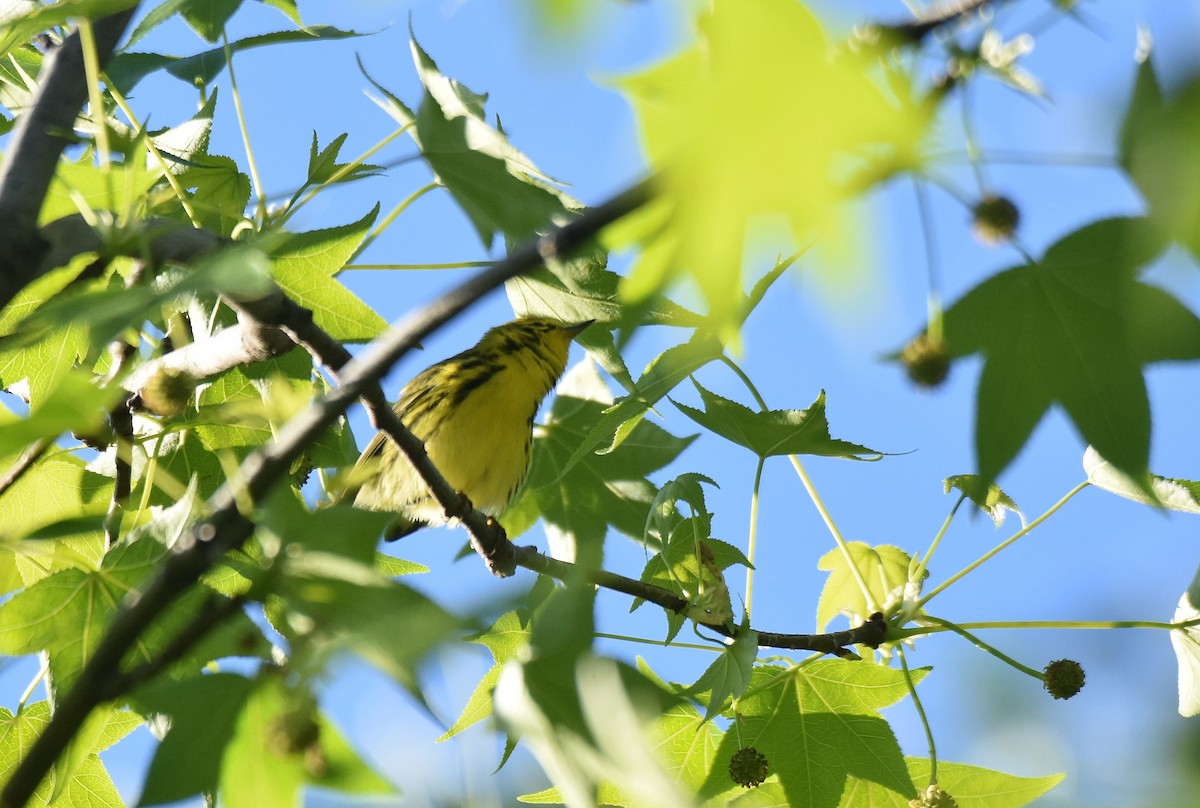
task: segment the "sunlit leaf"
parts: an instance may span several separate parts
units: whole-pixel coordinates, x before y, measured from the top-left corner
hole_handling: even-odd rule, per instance
[[[988,483],[976,475],[953,475],[943,480],[944,490],[947,494],[953,489],[957,489],[992,519],[996,527],[1001,527],[1007,510],[1018,515],[1023,521],[1024,517],[1016,504],[1006,493],[993,483]]]
[[[937,782],[940,789],[951,797],[959,808],[1019,808],[1029,804],[1051,789],[1065,778],[1060,774],[1038,777],[1022,777],[969,765],[939,760],[937,764]],[[854,808],[867,805],[877,808],[910,808],[909,800],[898,793],[865,779],[850,777],[838,808]],[[930,781],[930,764],[928,760],[908,757],[904,759],[908,767],[914,787],[923,792]]]
[[[873,612],[883,610],[902,596],[911,561],[910,556],[898,547],[887,545],[873,547],[861,542],[848,542],[850,562],[838,548],[829,551],[818,561],[818,568],[831,573],[822,590],[817,609],[817,632],[824,632],[834,618],[840,614],[849,615],[853,626],[866,621]],[[864,583],[872,603],[868,604],[867,596],[862,587]],[[854,573],[855,569],[861,577],[862,585]]]
[[[50,795],[55,788],[52,777],[44,780],[35,791],[31,805],[48,805],[52,808],[123,808],[124,803],[99,757],[94,752],[87,755],[65,786],[59,784],[57,800],[49,804]],[[48,701],[25,704],[15,715],[5,707],[0,707],[0,782],[7,783],[13,772],[50,720],[50,709]]]
[[[1185,628],[1173,629],[1170,635],[1178,666],[1178,682],[1179,712],[1183,717],[1191,717],[1200,714],[1200,625]],[[1179,623],[1187,621],[1200,620],[1200,569],[1178,602],[1173,621]]]
[[[675,275],[686,272],[700,287],[724,339],[732,338],[743,297],[740,270],[749,230],[763,214],[782,214],[796,243],[804,243],[818,230],[846,247],[843,203],[848,169],[867,152],[892,154],[901,163],[920,133],[915,115],[889,104],[868,78],[868,67],[851,55],[836,50],[806,6],[789,0],[760,1],[720,0],[704,6],[697,19],[698,43],[690,49],[621,82],[637,113],[641,137],[651,165],[661,173],[661,188],[670,220],[657,242],[665,249],[653,276],[636,267],[623,291],[635,300],[653,293]]]
[[[1116,469],[1090,445],[1084,452],[1083,466],[1089,482],[1102,489],[1134,501],[1184,512],[1200,513],[1200,481],[1176,479],[1152,474],[1150,486],[1155,497],[1148,496],[1144,488]]]
[[[387,322],[335,278],[366,235],[378,213],[377,206],[361,219],[344,226],[291,235],[281,246],[272,252],[272,271],[277,282],[295,301],[312,310],[316,323],[336,339],[348,342],[363,342],[377,337],[387,326]]]
[[[814,808],[836,808],[850,777],[865,779],[909,798],[916,794],[893,732],[877,711],[902,699],[909,691],[903,672],[866,662],[822,660],[793,668],[763,666],[755,668],[749,692],[739,701],[738,731],[725,734],[702,789],[701,796],[730,798],[743,790],[729,779],[728,762],[737,749],[752,746],[767,758],[770,773],[776,774],[790,805]],[[927,671],[912,671],[913,678],[919,681]]]

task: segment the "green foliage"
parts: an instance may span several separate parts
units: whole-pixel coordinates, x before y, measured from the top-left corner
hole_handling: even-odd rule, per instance
[[[147,9],[93,91],[99,100],[65,136],[79,147],[60,159],[37,215],[56,257],[0,311],[0,387],[23,399],[0,410],[0,654],[44,662],[27,692],[0,705],[0,782],[8,782],[38,736],[80,685],[97,699],[32,799],[40,806],[117,806],[123,804],[98,755],[144,724],[160,738],[140,793],[142,806],[202,797],[228,806],[295,806],[309,787],[368,797],[397,791],[358,754],[321,707],[327,680],[347,653],[367,661],[428,708],[427,660],[461,639],[484,646],[493,660],[440,741],[489,727],[505,735],[501,766],[518,743],[529,746],[554,784],[524,802],[642,806],[905,806],[935,783],[960,806],[1015,808],[1043,795],[1062,775],[1028,778],[943,761],[919,759],[904,756],[883,710],[910,696],[930,671],[858,658],[934,631],[970,632],[924,612],[925,601],[1031,530],[1060,506],[1029,523],[997,483],[1053,404],[1064,410],[1089,448],[1083,458],[1089,484],[1152,506],[1200,513],[1200,483],[1149,474],[1151,407],[1146,365],[1200,359],[1200,317],[1145,274],[1173,240],[1200,257],[1200,84],[1193,77],[1165,94],[1148,57],[1141,63],[1119,138],[1119,167],[1146,199],[1146,215],[1084,223],[1024,263],[988,275],[943,312],[932,282],[926,340],[955,361],[979,354],[974,471],[943,481],[1000,525],[1009,510],[1022,518],[1021,530],[921,600],[927,562],[955,514],[922,553],[889,521],[886,545],[844,540],[795,455],[882,461],[884,453],[831,436],[823,389],[808,408],[770,410],[725,350],[800,253],[753,272],[763,251],[816,241],[824,264],[847,275],[872,229],[846,206],[898,174],[925,183],[938,173],[926,141],[948,93],[988,75],[1029,96],[1043,92],[990,20],[962,19],[932,36],[898,26],[835,43],[803,2],[718,0],[695,8],[695,36],[677,54],[617,83],[635,112],[648,165],[650,198],[571,254],[547,254],[545,266],[506,281],[515,314],[594,323],[579,339],[590,357],[569,370],[536,431],[530,476],[501,521],[513,538],[543,525],[555,557],[574,560],[500,608],[465,615],[461,598],[396,579],[428,569],[377,550],[388,516],[339,502],[336,475],[358,456],[345,417],[336,418],[284,465],[280,438],[339,395],[333,369],[301,348],[194,372],[161,366],[234,335],[248,345],[256,335],[244,306],[284,293],[332,341],[366,344],[386,334],[386,319],[345,285],[342,272],[426,190],[441,187],[487,249],[515,245],[592,215],[512,144],[484,96],[447,75],[411,36],[419,100],[412,105],[362,71],[399,129],[365,155],[342,155],[351,134],[315,122],[309,152],[296,158],[287,192],[265,199],[253,159],[210,153],[215,128],[243,115],[242,99],[212,85],[235,56],[251,49],[358,37],[354,31],[302,22],[296,0],[267,0],[289,27],[225,41],[242,0],[167,0]],[[753,582],[762,463],[788,454],[834,541],[812,552],[827,579],[814,608],[819,633],[842,614],[877,633],[770,634],[751,620],[751,586],[731,591],[727,571],[741,566]],[[133,6],[128,0],[73,0],[16,6],[0,32],[0,136],[31,106],[44,54],[32,38]],[[645,661],[613,658],[603,643],[623,640],[597,614],[598,586],[630,595],[632,610],[663,602],[668,653],[690,620],[703,659],[682,683],[666,683]],[[434,180],[384,217],[370,201],[302,233],[288,229],[299,209],[334,186],[387,174],[379,149],[407,130]],[[758,458],[748,537],[730,536],[710,493],[726,476],[678,471],[679,457],[724,438]],[[1200,713],[1200,577],[1184,593],[1168,629],[1179,663],[1179,712]],[[127,95],[144,80],[166,75],[200,91],[196,113],[171,125]],[[175,16],[204,43],[188,56],[132,50]],[[145,598],[157,608],[100,681],[86,677]],[[707,386],[711,362],[729,365],[761,405],[756,411]],[[633,337],[659,325],[671,330],[636,379],[626,360]],[[614,531],[635,540],[644,559],[616,579],[605,545]],[[168,374],[177,386],[175,408],[147,407],[147,381]],[[678,437],[657,421],[665,398],[704,434]],[[543,0],[542,12],[561,21],[586,19],[588,3]],[[766,763],[763,778],[730,778],[733,757]],[[203,237],[202,249],[164,249],[164,235]],[[940,81],[919,78],[930,55],[948,67]],[[1001,234],[1015,244],[1016,206],[1008,204]],[[766,244],[772,217],[784,227],[780,244]],[[702,406],[679,403],[689,378]],[[967,212],[1001,199],[985,188]],[[1028,674],[1031,670],[978,641],[979,647]],[[281,326],[290,337],[305,325],[303,313]],[[609,266],[608,248],[635,253]],[[683,282],[687,306],[667,296]],[[73,226],[93,237],[71,243]]]
[[[782,410],[757,413],[737,403],[713,394],[693,380],[706,408],[702,411],[671,401],[687,416],[710,431],[749,449],[761,458],[781,455],[804,454],[859,459],[878,459],[883,455],[866,447],[830,437],[828,423],[825,413],[825,392],[821,392],[811,406],[804,410]]]
[[[1145,363],[1186,355],[1200,356],[1200,332],[1192,326],[1196,315],[1172,303],[1173,299],[1137,280],[1138,271],[1156,257],[1165,245],[1157,230],[1143,219],[1112,219],[1090,224],[1050,246],[1041,260],[1000,272],[973,289],[946,311],[943,324],[946,344],[953,357],[981,353],[986,358],[977,393],[976,444],[980,477],[990,482],[1009,465],[1050,406],[1057,403],[1068,413],[1083,439],[1144,488],[1148,485],[1150,415],[1142,368]],[[1151,322],[1179,340],[1165,346],[1139,326]]]

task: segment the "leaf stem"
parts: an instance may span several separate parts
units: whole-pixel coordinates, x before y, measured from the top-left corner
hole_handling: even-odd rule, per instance
[[[898,645],[897,649],[900,662],[905,681],[926,737],[930,763],[930,785],[937,784],[937,757],[936,746],[931,727],[921,701],[919,697],[906,660],[905,649]]]
[[[236,80],[233,64],[232,53],[226,33],[222,29],[222,40],[226,66],[228,72],[235,111],[247,157],[249,170],[257,197],[256,206],[256,211],[259,223],[265,222],[266,212],[266,199],[264,193],[264,189],[253,152],[241,99]]]
[[[751,496],[751,502],[748,532],[747,559],[750,563],[746,572],[746,583],[744,608],[747,615],[751,615],[755,566],[755,561],[760,488],[765,458],[759,457],[757,463]]]
[[[1019,671],[1041,681],[1045,681],[1045,676],[1041,671],[1028,667],[994,647],[983,641],[969,631],[963,626],[937,617],[926,615],[923,619],[936,624],[964,638],[981,650],[991,655]]]
[[[925,555],[920,561],[916,569],[911,577],[912,581],[920,581],[929,561],[940,544],[958,510],[966,498],[966,494],[960,494],[958,499],[947,516],[938,532],[932,541]]]
[[[192,225],[199,230],[202,226],[200,220],[185,191],[178,179],[167,164],[162,154],[147,133],[145,141],[147,149],[155,159]],[[141,129],[142,125],[128,104],[124,96],[110,83],[108,88],[111,96],[117,105],[136,129]]]
[[[100,68],[94,33],[90,19],[82,18],[78,22],[78,26],[87,86],[88,102],[93,125],[98,163],[105,180],[109,206],[115,208],[115,193],[112,182],[107,125],[103,101],[99,86]]]
[[[965,622],[957,624],[959,628],[972,631],[1001,629],[1020,630],[1039,629],[1062,630],[1097,630],[1130,629],[1181,630],[1200,626],[1200,617],[1185,621],[1173,622],[1142,620],[1118,621],[1070,621],[1066,620],[1050,621],[987,621]],[[949,629],[941,625],[935,625],[889,630],[889,641],[898,640],[940,633]]]
[[[17,713],[21,710],[31,697],[36,688],[48,674],[49,660],[48,654],[43,652],[40,656],[41,662],[38,672],[23,693],[17,705]]]
[[[825,506],[797,455],[789,455],[789,458],[813,504],[824,521],[864,597],[868,614],[879,610],[879,605],[874,602],[873,596],[861,572],[855,563],[849,547]]]
[[[714,653],[723,653],[725,645],[715,644],[706,645],[694,643],[669,642],[644,638],[600,632],[595,632],[594,637],[627,642],[665,647],[707,651]]]
[[[1045,512],[1020,530],[972,563],[949,578],[921,599],[918,604],[918,608],[922,607],[935,596],[957,581],[976,569],[991,558],[1030,532],[1051,516],[1077,494],[1091,484],[1085,480],[1073,488]]]
[[[350,257],[350,261],[360,255],[412,204],[426,194],[442,186],[440,182],[435,180],[413,192],[396,206],[390,213],[373,228]],[[470,262],[459,266],[487,266],[488,262]],[[431,265],[423,268],[438,268]]]

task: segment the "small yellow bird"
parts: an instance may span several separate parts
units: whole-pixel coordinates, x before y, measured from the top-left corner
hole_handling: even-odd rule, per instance
[[[532,451],[532,427],[538,407],[565,371],[570,343],[591,321],[569,325],[541,318],[521,318],[490,329],[474,347],[423,370],[406,385],[393,409],[403,422],[424,444],[429,456],[448,483],[488,516],[499,516],[514,498],[529,471]],[[365,477],[356,492],[346,491],[358,507],[397,514],[384,536],[390,541],[426,526],[446,524],[446,515],[412,466],[384,433],[377,433],[360,457],[350,478]]]

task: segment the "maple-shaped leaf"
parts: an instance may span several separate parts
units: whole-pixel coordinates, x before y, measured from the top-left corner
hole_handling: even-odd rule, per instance
[[[755,668],[747,694],[738,701],[738,729],[725,734],[700,795],[705,798],[734,796],[743,790],[728,777],[729,760],[739,748],[753,747],[766,757],[772,778],[777,776],[790,807],[797,808],[837,808],[849,776],[868,780],[910,799],[915,793],[905,762],[893,732],[878,711],[902,699],[909,691],[903,672],[862,661],[825,660],[791,668],[766,665]],[[913,670],[912,678],[918,682],[928,671]]]
[[[1200,111],[1200,79],[1194,77],[1170,97],[1165,97],[1154,70],[1150,54],[1146,53],[1137,71],[1133,94],[1122,125],[1119,142],[1121,163],[1147,202],[1151,218],[1196,256],[1200,256]]]
[[[272,272],[277,282],[294,300],[313,311],[314,320],[335,338],[347,342],[364,342],[379,336],[387,327],[386,321],[335,278],[358,247],[378,214],[378,205],[361,219],[343,226],[289,235],[272,253]]]
[[[1064,409],[1081,435],[1118,469],[1146,487],[1151,415],[1141,365],[1163,359],[1200,358],[1200,320],[1171,295],[1137,280],[1137,270],[1155,258],[1165,246],[1159,230],[1145,218],[1117,218],[1091,223],[1050,246],[1041,260],[999,272],[970,291],[944,313],[944,334],[948,351],[955,358],[980,352],[985,358],[977,393],[975,440],[979,477],[990,482],[1014,459],[1048,409],[1056,403]]]
[[[715,433],[751,450],[761,458],[780,455],[805,454],[860,460],[877,460],[883,455],[879,452],[847,441],[831,438],[825,411],[825,394],[823,390],[806,410],[775,410],[758,412],[709,391],[693,380],[705,406],[703,411],[672,401],[674,405],[695,422]]]
[[[741,268],[752,220],[767,214],[780,214],[796,243],[805,243],[816,231],[845,249],[849,247],[843,202],[848,193],[848,177],[870,154],[891,165],[906,165],[922,128],[914,109],[890,102],[870,78],[879,65],[832,46],[816,17],[803,5],[792,0],[720,0],[703,4],[696,21],[696,44],[686,51],[622,81],[638,119],[640,134],[650,163],[659,173],[660,200],[644,212],[643,252],[622,290],[632,300],[643,300],[686,272],[704,295],[721,339],[734,339],[742,303]]]
[[[490,247],[498,231],[510,241],[520,240],[553,223],[566,220],[581,205],[553,186],[529,159],[510,143],[502,130],[487,123],[484,108],[488,96],[474,92],[461,83],[441,73],[436,64],[420,46],[413,35],[410,41],[416,72],[426,92],[416,112],[368,75],[367,79],[385,96],[379,105],[403,126],[412,126],[411,133],[429,167],[467,215],[485,247]]]
[[[938,805],[956,805],[962,808],[1019,808],[1032,802],[1062,781],[1066,775],[1059,774],[1036,777],[1022,777],[969,765],[944,761],[939,759],[937,763],[937,784],[944,795]],[[851,777],[838,808],[858,808],[863,805],[875,808],[909,808],[912,803],[895,792],[868,781]],[[923,792],[931,781],[931,768],[929,759],[905,758],[915,788]]]
[[[898,547],[887,545],[873,547],[861,542],[848,542],[849,561],[839,547],[829,551],[818,561],[818,568],[831,573],[822,590],[817,609],[817,631],[824,632],[832,620],[840,613],[850,615],[852,625],[863,623],[874,611],[885,610],[904,594],[905,585],[909,580],[910,556]],[[860,580],[866,584],[867,592],[863,591]],[[871,603],[866,600],[869,592]]]

